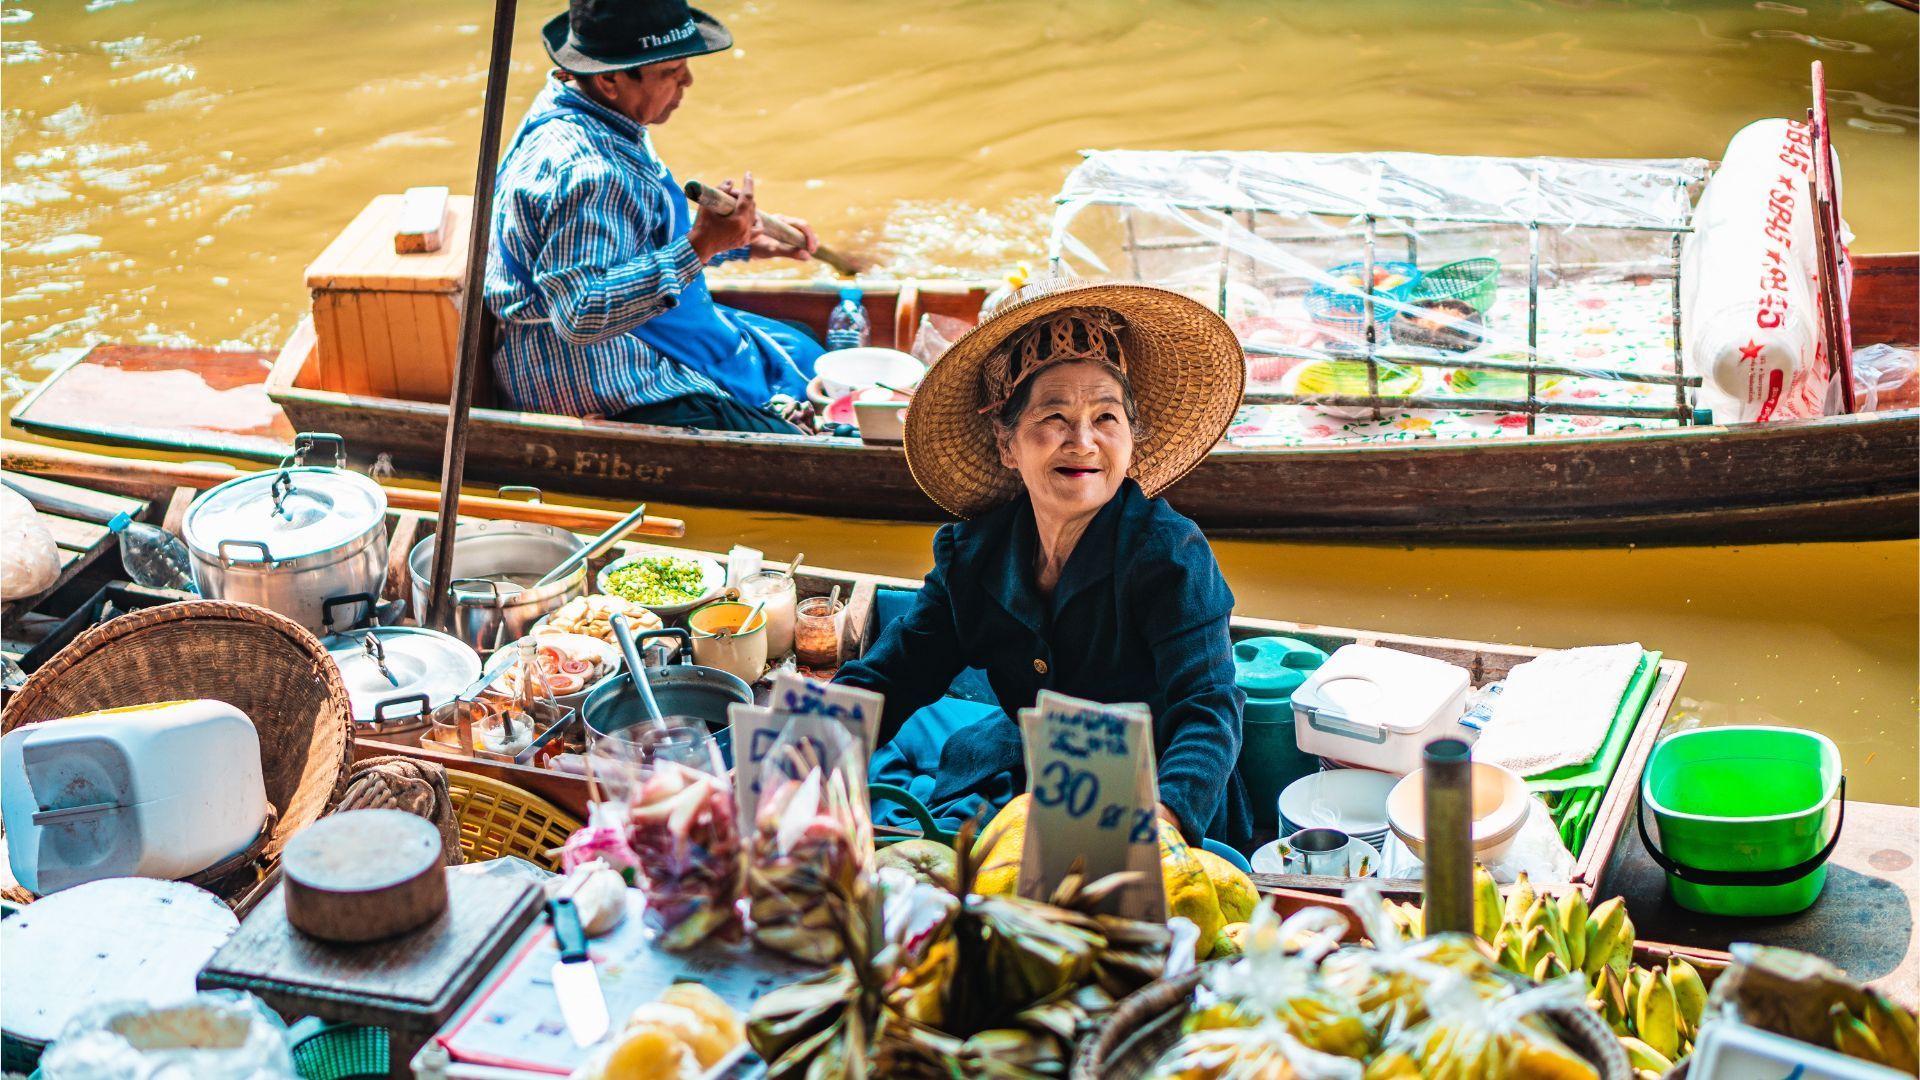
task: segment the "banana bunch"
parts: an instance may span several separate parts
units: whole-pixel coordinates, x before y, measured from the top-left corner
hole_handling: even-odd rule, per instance
[[[1646,968],[1633,964],[1635,929],[1621,897],[1611,898],[1591,910],[1577,891],[1562,898],[1536,892],[1524,872],[1503,898],[1489,872],[1475,868],[1474,934],[1490,946],[1501,967],[1541,983],[1578,973],[1589,983],[1588,1003],[1619,1035],[1637,1074],[1661,1074],[1689,1055],[1707,1004],[1708,993],[1700,973],[1684,959],[1670,956],[1665,964]],[[1407,937],[1418,937],[1424,930],[1424,913],[1418,905],[1388,903],[1390,917]]]

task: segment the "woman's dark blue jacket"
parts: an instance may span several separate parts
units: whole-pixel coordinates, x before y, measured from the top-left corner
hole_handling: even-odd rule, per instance
[[[1041,688],[1103,703],[1146,702],[1153,715],[1159,799],[1177,815],[1190,842],[1204,835],[1242,846],[1251,838],[1250,807],[1238,771],[1244,695],[1236,686],[1228,624],[1234,601],[1200,528],[1159,499],[1151,499],[1129,478],[1091,522],[1073,550],[1050,600],[1035,585],[1037,531],[1027,496],[970,520],[941,527],[934,542],[935,564],[909,612],[887,626],[864,658],[842,667],[837,680],[886,695],[880,741],[884,745],[914,712],[939,700],[963,668],[982,668],[1004,713],[960,730],[942,749],[935,801],[998,788],[993,802],[1027,789],[1019,733],[1010,716],[1034,703]]]

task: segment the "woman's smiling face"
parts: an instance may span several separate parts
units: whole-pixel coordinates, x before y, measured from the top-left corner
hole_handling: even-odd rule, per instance
[[[998,442],[1002,464],[1018,472],[1039,514],[1071,516],[1094,513],[1111,499],[1130,468],[1134,445],[1132,425],[1128,419],[1123,388],[1111,368],[1091,362],[1065,362],[1049,367],[1032,378],[1027,402],[1010,429],[1001,431]]]

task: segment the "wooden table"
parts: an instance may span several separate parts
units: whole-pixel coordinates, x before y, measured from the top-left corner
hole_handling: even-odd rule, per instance
[[[409,1061],[425,1042],[444,1025],[541,911],[539,888],[525,879],[448,870],[449,909],[422,929],[387,941],[356,945],[336,945],[305,936],[287,924],[282,888],[275,887],[246,918],[239,930],[198,975],[200,989],[231,988],[254,993],[289,1021],[309,1015],[332,1021],[388,1028],[390,1076],[410,1077]]]

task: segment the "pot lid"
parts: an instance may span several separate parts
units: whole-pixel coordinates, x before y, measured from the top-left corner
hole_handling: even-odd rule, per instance
[[[225,542],[228,556],[239,562],[285,561],[328,551],[351,542],[383,523],[387,507],[384,491],[368,477],[340,468],[296,467],[265,472],[227,482],[207,492],[192,506],[184,525],[184,540],[197,552],[218,558]]]
[[[1310,674],[1327,660],[1327,653],[1306,642],[1293,638],[1276,636],[1242,639],[1233,646],[1237,685],[1253,700],[1289,699]]]
[[[452,700],[477,679],[482,669],[477,653],[462,642],[438,631],[417,627],[378,627],[331,635],[322,642],[339,669],[352,706],[353,719],[359,723],[393,719],[428,712]],[[423,708],[415,699],[422,695],[427,699]]]

